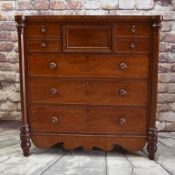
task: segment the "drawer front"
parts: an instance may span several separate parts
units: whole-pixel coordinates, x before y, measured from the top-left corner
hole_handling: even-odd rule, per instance
[[[119,23],[116,26],[116,35],[119,36],[149,36],[150,34],[150,24],[145,22],[139,22],[141,23],[135,22],[130,22],[122,23],[123,22]]]
[[[27,37],[45,37],[45,36],[49,37],[60,38],[60,25],[55,23],[56,24],[52,23],[38,22],[37,23],[33,22],[34,23],[29,23],[26,28],[26,31]]]
[[[122,52],[137,53],[135,52],[141,53],[145,52],[148,53],[150,49],[150,45],[149,40],[145,38],[146,39],[142,38],[116,38],[115,45],[115,51],[118,52]]]
[[[111,39],[112,33],[112,26],[110,25],[99,25],[91,24],[87,25],[83,24],[85,25],[64,25],[63,28],[63,52],[111,52],[112,50],[112,37]]]
[[[141,107],[142,108],[130,107],[126,108],[122,107],[119,108],[115,107],[94,107],[62,106],[31,106],[31,131],[52,132],[61,132],[94,133],[112,133],[121,132],[125,133],[132,132],[146,132],[146,109]]]
[[[69,76],[89,76],[93,77],[98,76],[109,76],[136,77],[148,77],[148,67],[149,57],[146,55],[117,56],[103,55],[97,55],[99,56],[91,55],[86,56],[82,55],[57,55],[53,54],[51,55],[30,55],[29,58],[29,75],[46,75]],[[144,65],[142,66],[139,65]]]
[[[28,48],[28,52],[60,52],[61,47],[60,44],[60,40],[46,39],[42,40],[28,40],[27,44]]]
[[[145,79],[129,80],[125,80],[121,79],[115,80],[105,79],[107,80],[100,79],[102,80],[96,79],[80,79],[68,78],[64,79],[58,78],[36,78],[31,78],[29,83],[30,87],[30,99],[31,103],[66,104],[78,104],[76,103],[85,104],[104,104],[102,105],[109,104],[119,104],[117,105],[124,104],[147,104],[147,80]]]

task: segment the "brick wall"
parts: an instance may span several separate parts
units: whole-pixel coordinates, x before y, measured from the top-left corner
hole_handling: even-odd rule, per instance
[[[161,30],[160,56],[159,63],[159,73],[158,96],[157,125],[160,130],[165,129],[170,130],[175,129],[175,0],[99,0],[30,0],[1,0],[0,3],[0,119],[17,120],[21,118],[20,108],[19,83],[19,75],[17,35],[15,26],[14,17],[16,14],[31,15],[43,15],[47,14],[54,15],[145,15],[160,14],[164,16],[163,26]]]

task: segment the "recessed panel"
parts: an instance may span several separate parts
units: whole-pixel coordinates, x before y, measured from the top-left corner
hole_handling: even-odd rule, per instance
[[[111,36],[111,26],[109,25],[105,26],[97,25],[65,25],[64,28],[64,47],[63,45],[64,52],[92,52],[90,51],[97,52],[111,52],[112,45]]]

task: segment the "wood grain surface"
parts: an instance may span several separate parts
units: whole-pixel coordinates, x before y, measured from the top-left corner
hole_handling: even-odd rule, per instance
[[[155,126],[157,91],[157,68],[159,48],[159,30],[161,26],[162,16],[16,16],[18,31],[20,66],[21,94],[23,122],[21,129],[21,144],[25,156],[29,156],[30,138],[39,147],[49,147],[57,143],[64,143],[65,148],[72,149],[81,146],[87,149],[91,149],[95,146],[107,150],[111,150],[116,143],[129,150],[135,151],[142,148],[147,141],[148,145],[149,158],[153,160],[156,150],[157,134]]]

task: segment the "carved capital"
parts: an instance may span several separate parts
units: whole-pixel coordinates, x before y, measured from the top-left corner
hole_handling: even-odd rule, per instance
[[[157,150],[157,129],[155,128],[149,128],[148,133],[148,143],[147,148],[149,155],[149,159],[153,160],[154,158],[154,156]]]
[[[19,33],[24,33],[25,21],[25,17],[23,16],[16,16],[15,19],[17,23],[16,28],[17,26],[18,32]]]
[[[152,24],[152,26],[154,30],[154,32],[156,32],[160,30],[162,26],[161,23],[163,21],[163,17],[161,15],[159,19],[153,19]]]
[[[19,34],[20,32],[20,34],[23,33],[24,33],[24,29],[25,25],[24,23],[20,23],[22,24],[17,24],[16,26]]]
[[[161,29],[160,28],[162,27],[161,22],[157,23],[153,23],[152,27],[155,28]]]

